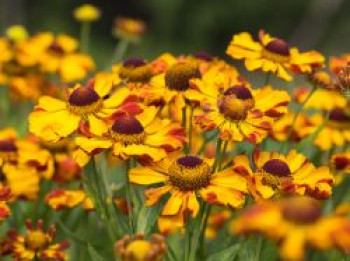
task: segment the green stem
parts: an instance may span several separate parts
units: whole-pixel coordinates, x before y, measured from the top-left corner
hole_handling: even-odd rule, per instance
[[[125,163],[125,185],[126,197],[128,213],[129,225],[130,233],[133,237],[134,233],[133,216],[132,202],[131,191],[129,175],[130,169],[130,160],[127,160]]]
[[[266,74],[265,83],[264,81],[264,86],[268,85],[270,81],[271,77],[271,73],[270,72]]]
[[[184,261],[189,261],[190,255],[191,248],[190,250],[191,236],[190,226],[189,222],[191,217],[188,214],[187,218],[187,222],[185,232],[185,242],[184,257]]]
[[[220,137],[217,140],[216,150],[215,155],[215,157],[212,170],[213,174],[216,171],[218,164],[220,160],[221,153],[221,149],[222,141]]]
[[[89,49],[90,34],[91,24],[88,22],[83,22],[81,25],[80,40],[81,52],[86,53],[88,53]]]
[[[127,39],[121,39],[116,46],[113,57],[112,64],[115,62],[120,62],[123,58],[129,46],[129,42],[130,43]]]
[[[317,88],[318,87],[314,86],[313,87],[306,98],[305,99],[301,104],[295,114],[289,131],[287,136],[286,141],[288,141],[290,139],[294,129],[296,121],[297,121],[299,115],[302,111],[305,105],[309,100],[312,96]]]

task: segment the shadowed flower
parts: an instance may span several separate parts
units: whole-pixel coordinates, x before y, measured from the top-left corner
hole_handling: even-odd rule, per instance
[[[42,220],[39,220],[36,227],[34,227],[31,220],[27,220],[25,224],[26,224],[27,230],[25,234],[23,235],[14,230],[9,230],[7,240],[10,247],[10,253],[15,260],[27,261],[42,260],[46,260],[67,261],[67,254],[62,251],[68,247],[68,242],[64,241],[60,243],[54,243],[55,232],[56,232],[55,226],[52,225],[46,232],[42,229],[44,225]]]
[[[264,152],[256,151],[254,154],[254,168],[251,167],[247,156],[241,155],[234,158],[234,163],[233,170],[247,179],[249,189],[251,193],[257,201],[270,198],[274,196],[280,196],[286,194],[308,195],[313,197],[322,199],[327,198],[331,195],[332,191],[333,175],[329,172],[329,168],[325,166],[317,168],[304,156],[298,153],[293,149],[285,156],[275,152]]]
[[[170,197],[167,201],[162,211],[162,216],[178,218],[180,223],[184,224],[187,215],[196,216],[200,208],[197,195],[211,204],[216,204],[236,208],[241,207],[245,200],[245,195],[247,191],[246,183],[245,179],[229,169],[212,173],[212,160],[203,159],[197,156],[183,155],[179,156],[175,153],[162,161],[150,165],[146,167],[138,167],[131,169],[129,176],[132,183],[140,185],[144,185],[163,184],[160,187],[147,189],[145,193],[147,198],[146,205],[151,206],[155,204],[165,195],[170,193]]]
[[[311,73],[313,68],[323,66],[324,62],[324,57],[319,53],[315,51],[312,51],[304,53],[299,53],[298,49],[294,47],[292,48],[283,40],[279,38],[273,37],[261,30],[259,33],[259,42],[255,41],[249,33],[243,32],[233,36],[233,38],[226,51],[232,58],[245,60],[245,67],[250,71],[254,71],[260,69],[267,73],[272,73],[287,81],[291,81],[292,77],[289,72],[290,68],[299,73]]]
[[[136,41],[145,33],[146,29],[146,24],[142,21],[137,19],[125,17],[119,17],[115,19],[113,27],[113,35],[118,38],[130,40],[128,41]]]
[[[304,260],[305,251],[307,246],[325,251],[335,247],[349,253],[350,249],[350,221],[344,217],[332,215],[328,216],[322,216],[322,210],[320,204],[312,198],[302,197],[294,197],[278,202],[272,202],[268,201],[254,206],[243,212],[232,224],[231,231],[236,234],[244,234],[259,233],[264,235],[278,243],[280,254],[284,260],[297,261]]]
[[[129,91],[124,88],[119,89],[110,95],[110,91],[114,83],[110,77],[102,77],[92,81],[86,86],[76,85],[75,88],[69,90],[67,101],[59,100],[55,98],[44,96],[40,99],[38,104],[29,117],[29,128],[30,132],[47,141],[51,141],[55,142],[74,133],[85,125],[93,135],[101,135],[107,132],[108,128],[105,119],[109,117],[115,112],[116,108],[120,107],[129,95]]]

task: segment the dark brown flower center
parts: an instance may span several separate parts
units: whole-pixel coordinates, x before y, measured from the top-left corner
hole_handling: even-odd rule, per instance
[[[348,158],[344,156],[344,157],[339,156],[334,159],[334,164],[336,169],[338,170],[342,170],[347,167],[350,163],[350,159],[348,159]]]
[[[291,172],[289,167],[286,163],[281,160],[277,159],[271,159],[264,164],[262,168],[264,171],[275,176],[280,177],[287,177],[291,175]]]
[[[13,140],[1,140],[0,143],[0,152],[17,152],[18,149]]]
[[[249,110],[254,106],[254,100],[252,94],[249,89],[244,86],[235,86],[230,88],[225,91],[222,98],[218,100],[218,108],[220,112],[227,118],[234,121],[239,121],[245,119]]]
[[[288,45],[284,40],[280,39],[277,38],[269,42],[265,47],[265,49],[273,53],[283,56],[289,56],[290,54],[290,50]]]
[[[64,54],[65,52],[63,48],[62,48],[57,41],[54,41],[48,48],[48,50],[52,53],[56,55],[60,55],[59,56]]]
[[[92,104],[98,101],[100,98],[96,92],[95,93],[94,89],[86,87],[79,87],[73,91],[70,95],[69,98],[69,102],[71,105],[78,106],[87,106]]]
[[[165,82],[167,86],[170,90],[183,91],[189,89],[190,85],[190,80],[196,78],[200,78],[201,76],[200,72],[196,63],[190,62],[181,62],[171,66],[166,72],[165,75]]]
[[[171,166],[168,171],[170,181],[172,185],[184,191],[190,191],[199,189],[208,185],[210,181],[211,175],[211,168],[205,161],[198,157],[194,156],[182,156],[175,161]]]
[[[298,197],[296,198],[292,198],[284,202],[282,206],[282,211],[284,218],[291,222],[299,224],[309,224],[313,223],[319,219],[322,215],[322,211],[319,203],[315,200],[310,198],[304,197]]]
[[[350,116],[344,110],[340,108],[335,108],[337,109],[334,109],[330,112],[329,119],[333,121],[339,122],[343,122],[350,121]]]
[[[144,129],[144,128],[140,122],[135,117],[131,116],[125,116],[118,118],[114,123],[111,128],[111,134],[114,139],[125,144],[141,144],[145,136]]]
[[[152,77],[152,73],[151,66],[144,61],[143,59],[135,58],[130,58],[125,61],[121,67],[119,73],[121,78],[126,80],[130,82],[146,82]]]
[[[204,61],[208,61],[209,62],[213,60],[213,57],[211,55],[204,51],[199,51],[201,52],[198,52],[192,55],[196,58]]]

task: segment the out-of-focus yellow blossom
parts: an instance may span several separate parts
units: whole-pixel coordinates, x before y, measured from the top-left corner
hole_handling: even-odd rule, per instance
[[[132,41],[136,41],[145,33],[146,29],[146,24],[142,21],[137,19],[125,17],[119,17],[114,20],[113,34],[117,37],[122,39],[126,39]]]
[[[326,216],[322,216],[322,211],[320,203],[310,198],[302,197],[295,197],[278,202],[274,202],[268,201],[254,206],[243,212],[241,216],[232,223],[231,230],[234,233],[242,234],[259,233],[264,235],[278,243],[280,253],[284,260],[293,261],[299,261],[304,260],[305,251],[307,247],[311,247],[325,251],[329,250],[333,247],[340,249],[347,253],[350,251],[350,222],[347,218],[335,215]]]
[[[91,200],[87,197],[86,193],[82,190],[71,190],[57,189],[52,191],[45,197],[45,201],[49,206],[55,210],[59,210],[67,208],[73,208],[79,206],[77,205],[81,205],[87,210],[91,210],[90,203]]]
[[[153,234],[148,241],[142,233],[138,233],[132,238],[127,235],[120,240],[116,242],[115,247],[116,254],[124,261],[147,261],[149,260],[162,261],[167,250],[167,247],[165,239],[162,235],[157,234]]]
[[[8,233],[8,238],[6,244],[10,245],[9,246],[9,253],[16,260],[27,261],[38,260],[48,260],[67,261],[67,255],[64,251],[69,245],[67,240],[60,243],[54,243],[54,239],[56,231],[55,226],[51,225],[45,233],[44,229],[44,225],[42,220],[38,220],[36,227],[34,227],[31,220],[27,220],[25,224],[27,229],[25,234],[23,235],[14,230],[10,230]]]
[[[25,27],[21,25],[15,25],[8,27],[6,30],[6,37],[10,40],[16,43],[27,39],[29,36],[27,31]]]
[[[74,18],[77,20],[81,22],[91,22],[95,21],[99,19],[101,14],[100,10],[95,6],[90,4],[83,4],[74,10]]]

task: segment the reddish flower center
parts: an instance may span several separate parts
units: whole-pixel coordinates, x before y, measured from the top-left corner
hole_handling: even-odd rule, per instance
[[[152,73],[151,66],[144,61],[143,59],[135,58],[130,58],[125,61],[120,69],[119,73],[121,78],[124,79],[128,80],[130,82],[146,82],[152,77]]]
[[[262,168],[264,171],[275,176],[280,177],[287,177],[291,175],[291,172],[289,167],[286,163],[281,160],[277,159],[271,159],[264,164]]]
[[[63,55],[65,52],[63,48],[59,44],[57,41],[54,41],[49,47],[48,49],[50,49],[48,50],[54,54],[59,55]]]
[[[305,197],[293,198],[286,201],[282,206],[282,212],[285,219],[294,223],[301,224],[308,224],[313,223],[321,217],[322,213],[321,207],[317,201],[313,199]]]
[[[341,170],[345,168],[350,164],[350,160],[348,158],[344,157],[338,157],[334,159],[334,164],[337,170]]]
[[[122,117],[117,119],[114,123],[111,128],[111,135],[115,140],[125,144],[141,144],[145,137],[144,127],[142,125],[135,117],[131,116],[124,116]]]
[[[130,58],[126,60],[125,60],[123,64],[124,67],[131,67],[135,68],[136,67],[140,67],[146,65],[146,63],[143,59],[137,58]]]
[[[239,99],[243,100],[252,99],[254,99],[253,98],[252,94],[250,90],[244,86],[233,86],[226,90],[224,93],[225,96],[234,95]]]
[[[170,90],[182,91],[186,91],[190,86],[190,80],[196,78],[200,78],[201,76],[200,72],[196,63],[188,62],[181,62],[171,66],[166,72],[165,75],[165,82],[167,86]]]
[[[269,42],[265,47],[265,49],[271,52],[279,55],[288,57],[290,54],[290,50],[288,45],[284,40],[280,39],[277,38]]]
[[[190,168],[194,168],[194,167],[198,166],[203,163],[203,160],[201,158],[194,156],[184,156],[177,159],[177,163],[185,167]]]
[[[204,61],[208,61],[209,62],[213,60],[213,57],[211,55],[204,51],[199,51],[201,52],[198,52],[192,55],[196,58]]]
[[[1,140],[0,143],[0,151],[3,152],[17,152],[18,149],[13,140]]]
[[[79,87],[72,92],[69,97],[69,102],[71,105],[78,106],[87,106],[92,104],[98,101],[100,98],[96,92],[91,88],[87,87]]]
[[[340,108],[335,108],[337,109],[333,109],[330,114],[329,117],[330,120],[338,122],[343,122],[350,121],[350,117],[344,110]]]
[[[135,117],[131,116],[124,116],[122,117],[117,119],[112,126],[112,130],[117,133],[124,134],[139,134],[143,132],[144,130],[143,126],[141,124]]]

